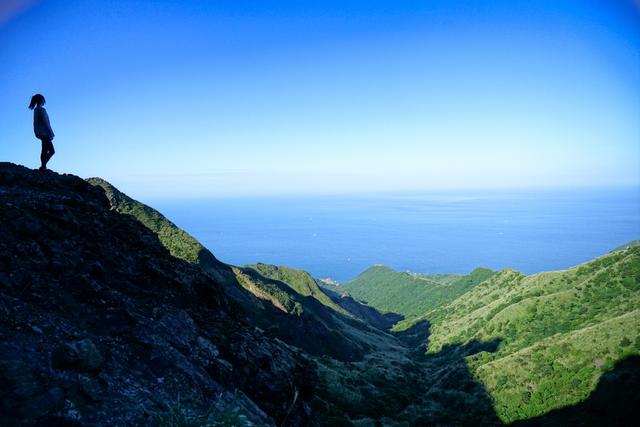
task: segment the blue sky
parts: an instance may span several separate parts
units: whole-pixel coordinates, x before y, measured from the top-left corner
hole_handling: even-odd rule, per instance
[[[38,167],[39,144],[33,135],[28,100],[34,92],[44,93],[54,130],[57,153],[49,166],[57,171],[104,177],[137,198],[209,197],[231,195],[314,194],[392,192],[449,189],[640,185],[640,5],[631,1],[592,0],[522,1],[241,1],[35,1],[7,0],[0,8],[0,160]]]

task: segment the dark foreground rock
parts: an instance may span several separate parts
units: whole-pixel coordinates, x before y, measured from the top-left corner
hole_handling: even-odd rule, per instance
[[[0,411],[3,425],[63,425],[68,426],[119,425],[158,425],[168,414],[225,416],[241,424],[245,419],[259,425],[315,425],[311,404],[315,368],[299,351],[261,333],[248,323],[241,309],[230,300],[215,280],[194,266],[171,256],[153,233],[133,218],[113,211],[102,190],[74,176],[38,172],[7,163],[0,163]]]

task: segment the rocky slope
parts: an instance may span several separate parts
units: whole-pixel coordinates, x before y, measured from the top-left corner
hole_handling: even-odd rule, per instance
[[[246,321],[246,315],[225,293],[222,286],[196,266],[172,256],[155,234],[132,217],[113,211],[104,191],[74,176],[37,172],[7,163],[0,163],[0,360],[0,382],[2,425],[157,425],[167,414],[223,416],[268,425],[313,425],[315,420],[311,407],[315,371],[311,362],[295,349],[278,340],[267,337]]]

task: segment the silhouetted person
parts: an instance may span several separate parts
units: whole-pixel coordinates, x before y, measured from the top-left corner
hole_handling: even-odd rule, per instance
[[[46,165],[55,152],[52,142],[55,135],[51,127],[48,115],[43,105],[46,103],[44,96],[40,94],[35,94],[31,99],[29,106],[30,109],[34,110],[34,132],[36,137],[41,140],[42,145],[41,158],[41,165],[39,170],[46,170]]]

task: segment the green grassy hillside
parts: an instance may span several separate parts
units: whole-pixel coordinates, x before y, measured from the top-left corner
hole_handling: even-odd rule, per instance
[[[640,353],[640,248],[636,247],[612,253],[580,266],[568,270],[525,276],[513,270],[502,271],[451,302],[429,311],[421,318],[429,321],[432,325],[428,353],[437,353],[447,346],[473,341],[501,341],[495,353],[483,352],[466,358],[467,363],[474,377],[482,383],[492,398],[497,415],[506,422],[533,417],[563,406],[575,404],[585,399],[594,389],[601,375],[627,356]],[[397,324],[397,330],[407,329],[418,320]]]
[[[258,272],[264,277],[279,281],[287,285],[297,293],[303,296],[308,296],[312,297],[324,305],[342,314],[349,315],[349,313],[337,304],[327,295],[322,291],[318,284],[306,271],[293,269],[285,266],[277,266],[261,263],[244,266],[250,268]]]
[[[490,270],[478,268],[468,275],[418,275],[396,271],[386,266],[378,265],[368,269],[351,281],[339,286],[340,290],[349,294],[356,299],[364,302],[382,312],[391,312],[403,315],[408,318],[413,318],[452,300],[471,289],[475,285],[490,277],[494,273]]]

